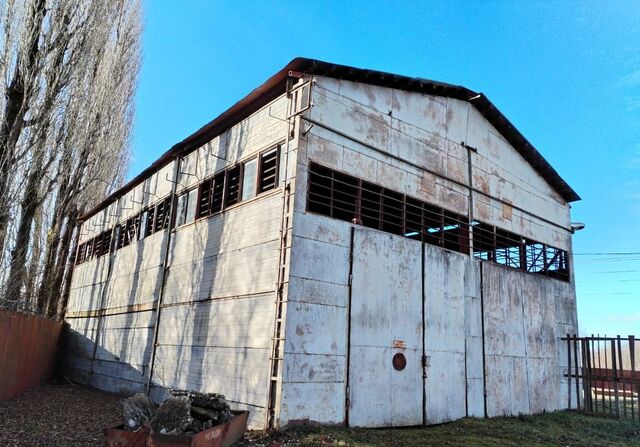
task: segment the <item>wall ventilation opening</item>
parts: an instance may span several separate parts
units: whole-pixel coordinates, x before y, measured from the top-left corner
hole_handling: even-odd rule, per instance
[[[406,237],[469,255],[470,251],[469,226],[467,217],[395,191],[325,167],[311,162],[309,169],[309,181],[307,195],[307,210],[312,212]],[[567,252],[523,237],[512,232],[475,220],[471,226],[473,241],[473,257],[512,268],[565,280],[570,280]]]

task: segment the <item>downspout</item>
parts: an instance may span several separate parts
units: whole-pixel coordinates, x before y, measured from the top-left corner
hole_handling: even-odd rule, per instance
[[[158,298],[156,301],[155,314],[156,312],[152,345],[151,357],[149,363],[149,373],[145,391],[149,396],[153,376],[159,328],[160,318],[165,289],[167,273],[169,269],[169,257],[171,249],[171,237],[175,230],[174,228],[175,214],[176,195],[181,158],[177,155],[174,159],[174,165],[172,185],[170,196],[171,198],[170,207],[169,226],[167,236],[167,240],[164,249],[164,254],[160,284],[160,290]]]

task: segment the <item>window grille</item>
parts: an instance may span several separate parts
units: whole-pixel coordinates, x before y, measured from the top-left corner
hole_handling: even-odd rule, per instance
[[[241,165],[236,165],[226,171],[226,174],[225,183],[226,181],[224,206],[227,207],[239,203],[241,198],[240,194],[241,176]]]
[[[467,217],[403,194],[328,168],[312,162],[309,169],[309,181],[307,195],[307,210],[316,213],[410,238],[465,254],[470,254],[470,233]],[[513,268],[569,281],[568,255],[566,251],[528,240],[512,232],[474,220],[471,227],[473,238],[473,256],[479,259],[490,261]]]
[[[278,180],[278,148],[260,154],[259,176],[258,183],[258,193],[260,193],[276,188]]]

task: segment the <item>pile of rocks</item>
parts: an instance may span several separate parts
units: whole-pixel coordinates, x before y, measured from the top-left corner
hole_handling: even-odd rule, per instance
[[[170,434],[194,434],[225,422],[233,418],[229,405],[223,394],[209,393],[202,393],[193,391],[173,390],[168,398],[158,406],[149,399],[146,395],[139,393],[123,401],[123,415],[127,429],[134,431],[144,428],[149,429],[151,433]]]

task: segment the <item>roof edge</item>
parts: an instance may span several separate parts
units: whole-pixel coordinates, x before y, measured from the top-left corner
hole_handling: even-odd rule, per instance
[[[84,222],[121,197],[143,181],[178,157],[195,149],[250,115],[284,92],[287,79],[290,71],[294,71],[409,91],[458,99],[472,104],[549,184],[555,190],[569,203],[580,200],[579,196],[547,161],[542,155],[516,128],[485,95],[461,86],[430,80],[324,62],[319,60],[297,57],[255,89],[213,120],[183,140],[175,144],[148,167],[81,216],[77,221]]]

